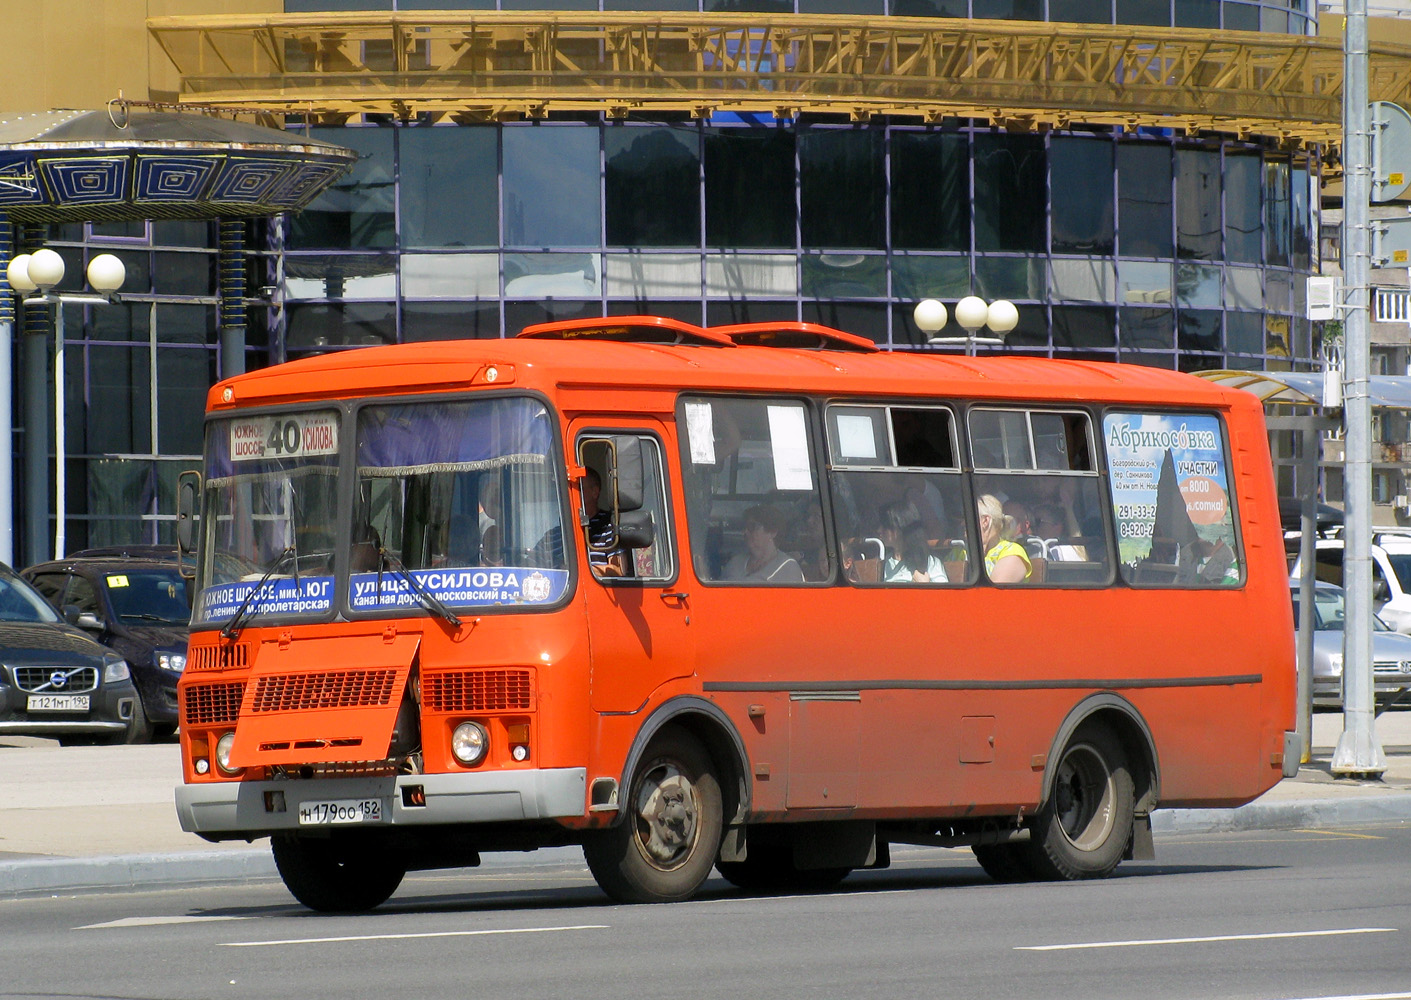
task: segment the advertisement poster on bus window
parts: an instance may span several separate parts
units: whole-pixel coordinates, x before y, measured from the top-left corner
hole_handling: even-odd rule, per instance
[[[1211,415],[1111,413],[1105,417],[1103,428],[1111,479],[1120,561],[1130,582],[1200,586],[1227,586],[1239,583],[1240,571],[1222,432],[1219,419]]]

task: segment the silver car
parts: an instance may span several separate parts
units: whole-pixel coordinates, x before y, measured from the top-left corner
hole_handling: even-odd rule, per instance
[[[1344,589],[1335,585],[1318,582],[1314,594],[1313,690],[1313,704],[1320,706],[1342,707],[1343,631],[1345,615]],[[1372,650],[1376,700],[1382,704],[1405,694],[1404,703],[1411,703],[1411,636],[1396,632],[1374,615],[1372,621]],[[1292,593],[1296,628],[1302,626],[1299,594],[1296,586]]]

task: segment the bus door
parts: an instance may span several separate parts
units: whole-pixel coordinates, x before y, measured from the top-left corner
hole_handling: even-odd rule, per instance
[[[577,464],[585,470],[579,494],[580,547],[587,555],[580,567],[587,607],[592,679],[591,707],[597,712],[631,712],[640,709],[654,690],[666,681],[691,676],[695,669],[694,645],[689,629],[689,594],[678,587],[679,572],[660,425],[652,422],[607,427],[600,421],[576,421],[573,434]]]

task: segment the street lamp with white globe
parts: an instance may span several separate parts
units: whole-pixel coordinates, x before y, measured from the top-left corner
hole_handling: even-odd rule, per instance
[[[22,294],[22,304],[29,307],[54,306],[54,378],[53,400],[55,455],[55,512],[54,559],[64,559],[66,544],[66,523],[65,356],[64,309],[65,305],[106,305],[118,302],[117,293],[125,279],[125,265],[113,254],[98,254],[91,259],[85,272],[91,292],[75,293],[53,291],[64,279],[66,268],[63,257],[52,249],[43,248],[14,257],[6,268],[6,279],[13,290]],[[29,444],[26,450],[26,502],[31,512],[30,519],[29,553],[38,559],[43,543],[43,525],[38,519],[49,509],[45,448],[48,357],[41,335],[28,340],[25,352],[25,407]]]
[[[988,304],[981,298],[973,295],[964,297],[955,304],[954,313],[956,322],[965,332],[965,336],[937,336],[947,323],[948,315],[945,305],[936,299],[923,299],[916,306],[912,315],[917,328],[927,335],[927,343],[931,345],[965,346],[967,356],[973,356],[976,344],[1003,345],[1004,336],[1015,328],[1018,322],[1018,310],[1010,300],[998,300]],[[978,336],[976,332],[986,327],[994,336]]]

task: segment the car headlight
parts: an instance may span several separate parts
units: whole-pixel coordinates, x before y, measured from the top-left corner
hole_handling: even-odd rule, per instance
[[[171,653],[158,653],[157,658],[158,665],[161,669],[177,673],[184,671],[186,660],[185,654]]]
[[[105,664],[103,677],[105,683],[112,683],[130,679],[130,669],[126,660],[118,659],[116,660],[105,660]]]
[[[457,760],[466,765],[475,765],[485,758],[488,748],[489,741],[486,729],[477,723],[467,722],[457,726],[453,733],[452,742],[452,751]]]
[[[241,773],[243,768],[230,766],[230,755],[235,737],[235,732],[226,732],[217,740],[215,756],[216,761],[221,771],[227,774],[234,775]]]

